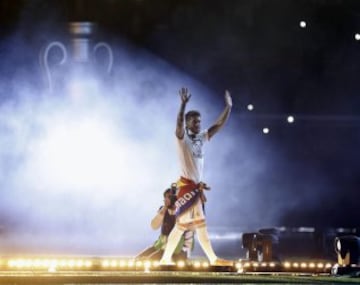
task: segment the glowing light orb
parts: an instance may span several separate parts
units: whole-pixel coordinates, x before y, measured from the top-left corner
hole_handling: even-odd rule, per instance
[[[293,123],[294,121],[294,117],[292,116],[288,116],[287,119],[288,124],[289,123]]]
[[[299,22],[299,26],[302,28],[306,28],[307,24],[306,22],[302,20],[302,21]]]

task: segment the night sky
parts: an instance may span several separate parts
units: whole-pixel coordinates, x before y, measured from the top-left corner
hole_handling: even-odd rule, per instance
[[[311,0],[307,1],[289,0],[172,0],[39,1],[0,0],[0,31],[1,77],[5,86],[20,70],[42,78],[38,63],[38,52],[44,44],[67,34],[65,22],[80,21],[90,21],[96,23],[100,37],[110,43],[125,43],[128,49],[142,50],[160,61],[170,65],[211,91],[208,103],[221,106],[223,90],[227,89],[231,91],[234,103],[233,111],[225,132],[240,140],[234,143],[243,149],[236,155],[226,154],[224,170],[237,169],[234,181],[247,181],[248,189],[241,188],[228,192],[227,199],[247,204],[246,211],[232,203],[229,209],[237,217],[228,217],[229,225],[242,226],[241,218],[255,212],[265,216],[281,205],[276,222],[272,226],[358,227],[360,215],[358,209],[360,178],[360,122],[359,109],[360,41],[355,40],[355,34],[360,32],[360,0]],[[247,163],[239,154],[248,152],[257,154],[254,160],[262,157],[270,163],[271,172],[259,171],[249,179],[244,171],[258,162]],[[257,199],[247,203],[245,192],[250,194],[253,183],[262,189]],[[0,91],[1,99],[4,105],[12,96],[11,92]],[[293,125],[287,122],[287,115],[293,115],[295,119]],[[267,135],[262,132],[265,126],[271,130]],[[20,45],[24,51],[14,56]],[[45,88],[40,79],[35,85]],[[300,21],[306,21],[306,27],[300,27]],[[254,110],[247,110],[248,104],[253,104]],[[163,84],[155,80],[152,85]],[[173,89],[174,97],[178,89]],[[174,135],[171,128],[169,136]],[[220,207],[214,203],[213,208]]]

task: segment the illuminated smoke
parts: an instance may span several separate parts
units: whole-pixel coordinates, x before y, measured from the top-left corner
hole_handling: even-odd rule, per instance
[[[188,86],[194,94],[192,106],[208,100],[205,96],[210,92],[162,61],[135,49],[131,57],[122,46],[116,46],[117,56],[123,60],[115,66],[113,76],[102,81],[94,72],[82,70],[80,74],[75,67],[54,67],[55,88],[53,93],[28,82],[32,80],[42,80],[23,72],[16,72],[11,83],[2,83],[13,97],[3,99],[0,116],[1,146],[0,160],[1,186],[3,199],[1,200],[2,228],[5,248],[18,251],[41,250],[57,251],[66,250],[99,253],[116,251],[120,254],[129,254],[141,248],[139,244],[152,242],[158,233],[150,230],[149,224],[153,214],[162,203],[162,193],[178,176],[174,142],[175,119],[179,103],[178,90],[182,85]],[[28,62],[18,68],[29,69]],[[61,84],[57,83],[57,78],[62,78]]]
[[[54,66],[55,91],[50,95],[41,81],[39,67],[27,62],[26,57],[14,67],[8,64],[21,53],[39,52],[24,46],[8,52],[7,64],[2,69],[15,70],[10,79],[4,76],[1,83],[3,100],[0,109],[0,187],[2,197],[0,201],[3,251],[13,251],[78,252],[90,254],[134,254],[157,238],[159,232],[151,231],[149,222],[161,204],[163,191],[178,178],[178,167],[175,145],[175,122],[179,104],[178,89],[187,85],[193,95],[188,108],[201,110],[203,117],[203,128],[214,122],[224,107],[224,102],[219,96],[162,60],[123,43],[114,44],[115,56],[114,73],[108,77],[93,72],[94,68],[76,70],[76,66],[60,67]],[[246,228],[277,224],[279,215],[289,207],[311,199],[306,190],[301,195],[299,186],[290,185],[291,177],[284,181],[274,174],[284,170],[286,163],[281,164],[282,154],[280,150],[253,134],[249,128],[237,119],[235,106],[229,122],[212,140],[206,148],[205,181],[213,188],[208,194],[207,212],[209,229],[224,227],[225,231],[235,227]],[[297,199],[288,200],[296,196],[292,193],[284,194],[283,187],[298,191]],[[273,169],[278,164],[283,165],[283,169]]]

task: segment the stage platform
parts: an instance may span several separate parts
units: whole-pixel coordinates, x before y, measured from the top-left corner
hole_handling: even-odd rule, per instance
[[[360,278],[354,278],[346,276],[336,277],[326,274],[296,273],[267,272],[247,273],[223,272],[197,272],[157,271],[147,272],[129,271],[125,272],[121,271],[87,271],[55,272],[51,273],[47,272],[21,271],[14,272],[12,271],[4,271],[0,273],[0,284],[121,284],[148,283],[152,284],[179,283],[204,283],[208,284],[227,283],[250,284],[360,284]]]
[[[148,283],[152,284],[171,283],[198,283],[215,284],[219,283],[268,284],[360,284],[360,267],[340,267],[336,264],[317,260],[276,262],[253,262],[245,260],[234,260],[232,266],[210,266],[206,260],[196,260],[180,261],[172,265],[160,265],[158,261],[147,260],[143,261],[135,260],[130,258],[112,257],[58,256],[24,257],[0,257],[0,284],[121,284]],[[334,276],[334,268],[342,274]]]

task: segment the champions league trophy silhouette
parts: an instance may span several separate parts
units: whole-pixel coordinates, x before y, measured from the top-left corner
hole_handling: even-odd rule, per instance
[[[69,29],[71,36],[71,48],[70,57],[68,54],[68,50],[63,42],[57,41],[50,42],[40,53],[40,64],[44,73],[50,93],[52,93],[54,88],[54,73],[52,69],[55,65],[62,66],[68,65],[88,71],[96,62],[97,56],[102,48],[107,54],[107,63],[102,69],[108,74],[110,74],[113,66],[113,53],[110,45],[104,42],[98,42],[94,44],[92,42],[92,37],[95,26],[95,24],[90,22],[71,22],[69,25]],[[58,55],[56,60],[51,60],[50,54],[56,53]],[[62,77],[68,76],[68,72],[63,72]],[[60,61],[59,58],[59,51],[60,53]]]

